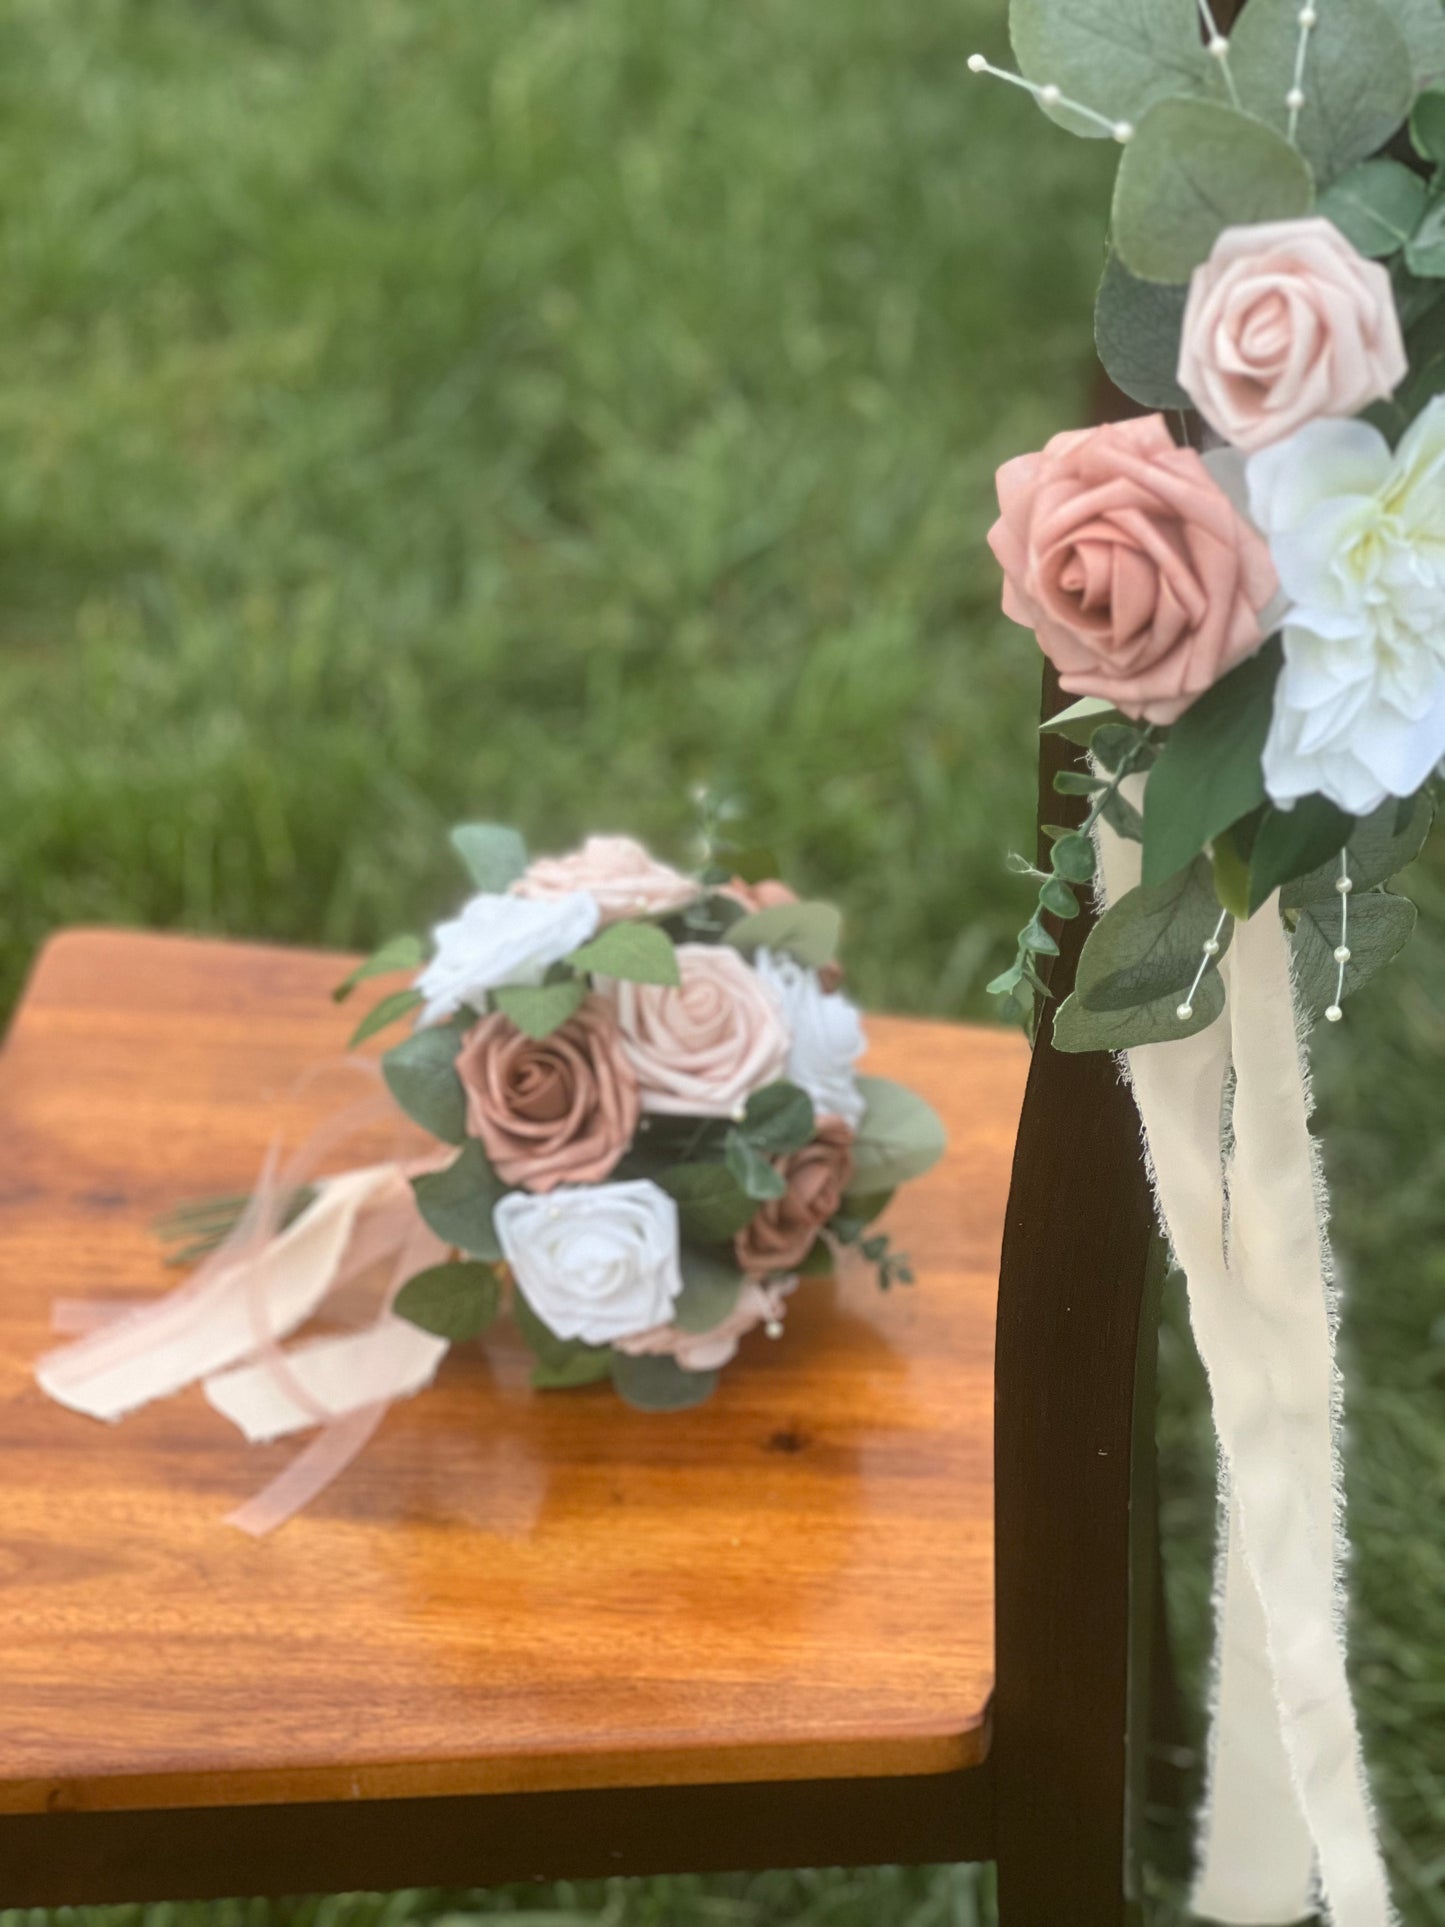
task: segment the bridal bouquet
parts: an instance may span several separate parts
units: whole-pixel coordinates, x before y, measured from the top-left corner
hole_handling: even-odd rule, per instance
[[[335,994],[406,972],[356,1027],[353,1045],[405,1021],[409,1031],[380,1057],[382,1090],[323,1124],[287,1162],[274,1149],[251,1197],[181,1206],[163,1226],[179,1261],[200,1266],[179,1290],[133,1309],[82,1305],[84,1336],[39,1361],[42,1388],[69,1407],[108,1420],[192,1383],[253,1442],[316,1430],[310,1446],[231,1521],[254,1534],[270,1530],[309,1502],[365,1444],[390,1403],[428,1385],[451,1344],[474,1339],[508,1308],[533,1356],[532,1384],[546,1391],[607,1381],[633,1407],[677,1411],[706,1399],[751,1332],[781,1337],[790,1295],[852,1248],[885,1288],[913,1282],[907,1259],[875,1225],[896,1188],[929,1169],[945,1146],[938,1116],[909,1089],[857,1069],[866,1044],[860,1014],[840,988],[838,910],[798,899],[756,851],[687,876],[624,837],[592,837],[571,854],[530,860],[520,835],[497,825],[467,825],[452,835],[476,893],[431,938],[397,937],[353,972]],[[391,1123],[399,1141],[419,1125],[430,1143],[354,1169],[325,1171],[348,1135]]]
[[[414,1012],[417,1027],[381,1059],[395,1102],[455,1156],[410,1181],[421,1219],[459,1255],[406,1281],[394,1303],[398,1315],[449,1341],[477,1336],[507,1295],[534,1357],[538,1387],[576,1386],[607,1378],[630,1404],[670,1408],[703,1400],[752,1329],[780,1336],[788,1296],[803,1278],[831,1272],[840,1247],[856,1246],[884,1286],[913,1280],[906,1261],[873,1226],[897,1186],[929,1169],[944,1147],[939,1119],[913,1092],[855,1068],[866,1046],[860,1014],[839,987],[840,914],[829,904],[800,901],[761,858],[686,876],[624,837],[591,837],[573,854],[528,862],[522,838],[508,828],[468,825],[453,835],[478,891],[430,942],[397,938],[346,980],[340,996],[379,972],[420,965],[412,985],[385,998],[357,1030],[359,1039]]]
[[[1161,1220],[1189,1284],[1192,1324],[1210,1377],[1224,1464],[1215,1742],[1195,1910],[1219,1921],[1294,1921],[1318,1901],[1340,1927],[1385,1927],[1391,1918],[1346,1680],[1337,1593],[1345,1549],[1337,1494],[1333,1283],[1302,1049],[1315,1017],[1339,1022],[1346,998],[1402,949],[1417,915],[1388,885],[1428,837],[1445,743],[1445,86],[1445,11],[1437,0],[1252,0],[1240,10],[1199,0],[1011,0],[1015,74],[976,54],[968,64],[1023,88],[1068,131],[1121,146],[1094,331],[1105,370],[1146,413],[1059,436],[1001,467],[991,545],[1004,573],[1004,613],[1035,633],[1073,703],[1044,724],[1088,752],[1054,779],[1076,821],[1046,828],[1053,850],[1033,914],[994,989],[1030,1021],[1088,885],[1098,914],[1047,1029],[1058,1049],[1118,1051],[1139,1103]]]

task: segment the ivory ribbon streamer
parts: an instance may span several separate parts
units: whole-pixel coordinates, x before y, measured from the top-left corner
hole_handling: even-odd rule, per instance
[[[1279,1927],[1311,1913],[1316,1891],[1335,1927],[1387,1927],[1395,1919],[1376,1842],[1344,1660],[1333,1324],[1322,1182],[1308,1126],[1309,1092],[1301,1060],[1287,940],[1275,900],[1237,927],[1221,966],[1228,998],[1226,1016],[1194,1037],[1125,1052],[1126,1069],[1139,1107],[1161,1220],[1188,1282],[1191,1320],[1210,1383],[1220,1447],[1224,1533],[1217,1587],[1217,1674],[1209,1792],[1201,1828],[1195,1912],[1236,1927]],[[1140,849],[1101,825],[1101,890],[1110,902],[1140,882]],[[1232,1071],[1232,1147],[1224,1142]]]

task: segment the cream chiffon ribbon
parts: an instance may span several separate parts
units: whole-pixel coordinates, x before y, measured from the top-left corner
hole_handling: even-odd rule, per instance
[[[242,1226],[185,1284],[158,1300],[113,1312],[104,1305],[60,1306],[58,1324],[91,1327],[82,1338],[41,1358],[35,1371],[41,1387],[61,1404],[106,1421],[200,1381],[208,1401],[254,1443],[317,1427],[317,1437],[269,1486],[230,1516],[229,1522],[259,1537],[299,1511],[361,1451],[394,1399],[411,1395],[431,1381],[448,1344],[391,1313],[391,1301],[405,1279],[447,1257],[448,1250],[419,1217],[404,1165],[383,1163],[316,1182],[316,1197],[288,1228],[276,1229],[282,1200],[297,1179],[278,1180],[272,1157]],[[354,1328],[281,1344],[322,1309],[358,1318]]]
[[[1226,1015],[1192,1038],[1130,1050],[1124,1059],[1142,1120],[1158,1207],[1175,1257],[1187,1276],[1192,1327],[1209,1379],[1220,1449],[1224,1535],[1217,1581],[1216,1681],[1209,1780],[1193,1906],[1206,1919],[1252,1927],[1295,1922],[1321,1904],[1334,1927],[1386,1927],[1395,1919],[1380,1858],[1345,1668],[1341,1571],[1344,1544],[1337,1452],[1338,1384],[1323,1183],[1308,1126],[1310,1100],[1293,994],[1288,941],[1275,899],[1238,927],[1220,965],[1227,996]],[[1140,847],[1102,826],[1100,889],[1109,903],[1140,882]]]

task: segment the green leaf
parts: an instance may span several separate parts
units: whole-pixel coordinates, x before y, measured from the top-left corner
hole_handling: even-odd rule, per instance
[[[1036,914],[1020,934],[1020,945],[1027,952],[1036,955],[1059,956],[1059,946]]]
[[[382,1056],[380,1068],[389,1090],[401,1109],[427,1132],[444,1142],[461,1145],[466,1133],[466,1097],[454,1067],[462,1041],[462,1030],[453,1023],[420,1030]]]
[[[614,1387],[625,1403],[639,1410],[653,1412],[674,1412],[689,1409],[706,1401],[716,1389],[719,1374],[715,1371],[687,1373],[672,1357],[665,1355],[632,1356],[622,1352],[614,1352],[611,1362],[611,1374]]]
[[[1086,883],[1093,877],[1095,866],[1095,849],[1090,838],[1077,832],[1071,832],[1056,840],[1052,850],[1052,861],[1055,874],[1071,882]]]
[[[476,1338],[495,1318],[500,1304],[500,1285],[492,1266],[483,1263],[454,1261],[436,1265],[412,1277],[400,1290],[393,1304],[394,1313],[433,1335],[456,1343]]]
[[[678,1203],[682,1237],[703,1245],[728,1243],[755,1215],[756,1206],[724,1163],[706,1161],[678,1165],[658,1176],[657,1181]]]
[[[1207,101],[1167,100],[1150,109],[1123,152],[1113,199],[1113,241],[1124,264],[1137,278],[1182,284],[1207,257],[1216,239],[1226,227],[1305,215],[1313,205],[1314,191],[1308,165],[1286,139],[1247,114]]]
[[[681,981],[674,945],[664,931],[655,924],[636,922],[618,922],[605,927],[599,935],[570,955],[566,961],[578,971],[639,983],[676,987]]]
[[[833,1249],[826,1238],[819,1237],[795,1269],[798,1278],[824,1278],[833,1276],[837,1268],[837,1262]]]
[[[515,829],[498,824],[477,823],[455,826],[450,833],[450,840],[478,891],[493,894],[502,894],[527,868],[528,856],[526,842]]]
[[[498,1262],[503,1256],[493,1223],[494,1206],[508,1191],[491,1166],[480,1143],[469,1138],[456,1159],[445,1169],[411,1179],[420,1215],[440,1239],[483,1261]]]
[[[1118,835],[1139,843],[1143,841],[1143,819],[1141,813],[1117,788],[1105,801],[1100,812],[1101,817]]]
[[[1071,887],[1061,877],[1050,877],[1042,883],[1039,893],[1039,904],[1041,909],[1067,921],[1074,919],[1080,914],[1081,907]],[[1011,983],[1007,988],[1014,988]]]
[[[1107,721],[1096,733],[1090,746],[1092,755],[1104,769],[1114,774],[1126,766],[1133,772],[1148,770],[1157,758],[1158,751],[1154,743],[1144,740],[1140,727]]]
[[[1091,796],[1105,787],[1104,779],[1071,769],[1063,769],[1055,773],[1052,782],[1053,790],[1060,795]]]
[[[1098,1050],[1119,1051],[1157,1042],[1173,1041],[1197,1034],[1219,1018],[1225,1003],[1223,982],[1217,971],[1207,972],[1191,1002],[1191,1016],[1185,1020],[1178,1015],[1181,1000],[1177,994],[1125,1010],[1094,1011],[1081,1004],[1076,994],[1061,1003],[1054,1022],[1053,1045],[1064,1052],[1075,1053]]]
[[[835,960],[842,931],[842,913],[833,905],[820,902],[802,902],[791,905],[777,905],[742,917],[727,928],[723,941],[747,955],[760,948],[788,953],[805,966],[820,967]]]
[[[850,1191],[844,1198],[837,1220],[846,1220],[860,1232],[882,1215],[892,1201],[894,1193],[891,1189],[868,1193]]]
[[[1195,0],[1011,0],[1009,15],[1010,36],[1022,74],[1040,85],[1051,85],[1113,120],[1137,121],[1153,103],[1169,96],[1207,94],[1218,90],[1219,80],[1201,44]],[[1109,130],[1060,105],[1044,108],[1051,118],[1072,132],[1087,138],[1106,137]]]
[[[1289,810],[1266,809],[1252,847],[1249,870],[1248,914],[1253,915],[1276,889],[1317,869],[1344,848],[1356,821],[1323,797],[1308,797]]]
[[[361,982],[399,970],[418,969],[426,960],[426,948],[421,939],[413,935],[403,935],[392,938],[352,971],[330,994],[336,1003],[343,1002]]]
[[[757,1150],[770,1154],[785,1154],[798,1150],[811,1141],[816,1131],[815,1107],[809,1095],[796,1085],[783,1080],[754,1091],[747,1101],[744,1118],[738,1129]]]
[[[1374,159],[1358,165],[1335,180],[1319,197],[1316,211],[1330,220],[1359,253],[1370,258],[1385,257],[1403,248],[1415,230],[1425,209],[1426,184],[1406,166],[1388,159]]]
[[[866,1106],[853,1146],[853,1188],[863,1194],[890,1191],[930,1170],[946,1150],[947,1136],[940,1118],[924,1100],[909,1088],[887,1079],[866,1075],[857,1080]]]
[[[1264,801],[1261,760],[1270,722],[1274,688],[1281,662],[1279,644],[1273,641],[1198,698],[1174,724],[1148,782],[1144,803],[1143,882],[1158,884],[1191,862],[1205,845]]]
[[[349,1048],[355,1047],[416,1009],[425,1002],[423,995],[413,988],[406,988],[392,993],[380,1000],[355,1028],[349,1041]]]
[[[1445,163],[1445,91],[1432,88],[1422,94],[1416,102],[1410,115],[1410,138],[1415,151],[1423,158],[1437,165]]]
[[[725,1143],[725,1160],[727,1168],[740,1188],[751,1199],[761,1202],[769,1202],[785,1196],[787,1188],[786,1180],[773,1163],[753,1146],[741,1132],[735,1129],[729,1133]]]
[[[1214,839],[1210,852],[1213,892],[1220,906],[1238,920],[1250,915],[1249,892],[1249,842],[1259,813],[1255,812]]]
[[[722,1257],[684,1245],[679,1254],[684,1287],[672,1305],[672,1322],[682,1330],[694,1334],[711,1331],[734,1311],[745,1280],[736,1266]]]
[[[1108,258],[1096,301],[1094,323],[1096,350],[1107,374],[1121,391],[1148,409],[1183,410],[1193,406],[1177,379],[1182,320],[1188,289],[1184,286],[1172,286],[1136,278],[1112,252]]]
[[[1412,273],[1426,280],[1445,279],[1445,199],[1434,201],[1426,210],[1416,231],[1407,244],[1405,251],[1406,264]]]
[[[1402,826],[1398,820],[1398,806],[1392,798],[1367,818],[1359,820],[1347,846],[1349,875],[1357,893],[1385,883],[1405,869],[1420,852],[1434,820],[1434,805],[1423,793],[1415,798],[1408,818]],[[1288,910],[1333,898],[1340,868],[1337,856],[1291,882],[1281,892],[1281,906]]]
[[[1135,887],[1112,904],[1089,934],[1077,966],[1074,1001],[1092,1013],[1124,1011],[1172,997],[1176,1006],[1190,986],[1203,958],[1203,945],[1214,938],[1220,912],[1211,882],[1210,865],[1202,858],[1160,885]],[[1221,955],[1231,940],[1232,927],[1227,920],[1218,937]]]
[[[613,1353],[610,1346],[595,1346],[578,1339],[561,1339],[540,1318],[520,1289],[514,1286],[512,1298],[513,1316],[523,1339],[535,1359],[530,1382],[538,1390],[573,1389],[600,1382],[610,1376]]]
[[[1375,892],[1351,897],[1346,927],[1338,895],[1332,901],[1312,904],[1301,911],[1291,944],[1299,1000],[1306,1009],[1317,1015],[1334,1002],[1340,968],[1332,953],[1341,943],[1342,926],[1351,957],[1345,967],[1344,994],[1351,994],[1395,958],[1408,942],[1417,921],[1416,905],[1401,896]]]
[[[505,986],[491,992],[492,1002],[516,1027],[535,1039],[545,1038],[571,1018],[581,1006],[587,994],[587,987],[581,979],[571,978],[535,986]]]
[[[1309,39],[1301,109],[1293,139],[1319,180],[1326,181],[1383,146],[1408,116],[1415,86],[1409,50],[1389,11],[1376,0],[1318,0],[1316,25]],[[1300,33],[1300,0],[1249,0],[1231,34],[1231,67],[1244,109],[1286,134],[1291,116],[1285,99],[1293,84]]]
[[[1385,0],[1386,5],[1409,51],[1416,88],[1424,89],[1445,78],[1445,8],[1440,0]]]
[[[1040,725],[1039,734],[1058,734],[1084,747],[1089,745],[1097,729],[1106,724],[1119,724],[1123,720],[1118,710],[1104,699],[1084,697],[1078,700]]]

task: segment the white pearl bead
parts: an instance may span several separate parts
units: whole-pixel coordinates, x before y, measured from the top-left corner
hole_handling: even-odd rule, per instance
[[[1307,30],[1313,29],[1317,24],[1318,16],[1314,7],[1307,5],[1302,7],[1297,17],[1299,26]]]
[[[977,74],[987,71],[988,63],[986,57],[981,53],[975,53],[968,58],[967,65],[970,72]]]
[[[1135,131],[1132,123],[1125,121],[1119,121],[1114,124],[1111,130],[1112,137],[1118,144],[1127,144],[1133,137]]]
[[[1209,938],[1203,945],[1203,953],[1206,957],[1213,958],[1219,954],[1221,946],[1217,939]]]
[[[1352,954],[1349,947],[1342,944],[1334,950],[1333,954],[1335,962],[1343,964],[1349,962]]]
[[[1354,888],[1353,881],[1347,875],[1343,875],[1336,880],[1335,889],[1341,895],[1349,894]]]
[[[1188,1021],[1193,1016],[1193,1008],[1190,1003],[1184,1002],[1177,1007],[1176,1014],[1177,1018],[1182,1021]]]
[[[765,1333],[768,1338],[774,1340],[780,1339],[783,1334],[783,1324],[777,1320],[769,1320],[765,1325]]]
[[[1343,1014],[1341,1006],[1337,1004],[1331,1004],[1326,1010],[1325,1014],[1328,1021],[1335,1024],[1341,1021]]]
[[[1303,91],[1298,88],[1292,88],[1286,95],[1285,103],[1288,108],[1295,111],[1301,110],[1305,103],[1305,97]]]
[[[1057,105],[1062,97],[1060,87],[1054,84],[1046,84],[1039,89],[1039,100],[1046,105]]]
[[[1221,61],[1227,58],[1229,51],[1229,41],[1224,35],[1217,35],[1208,42],[1208,51],[1212,56]]]

